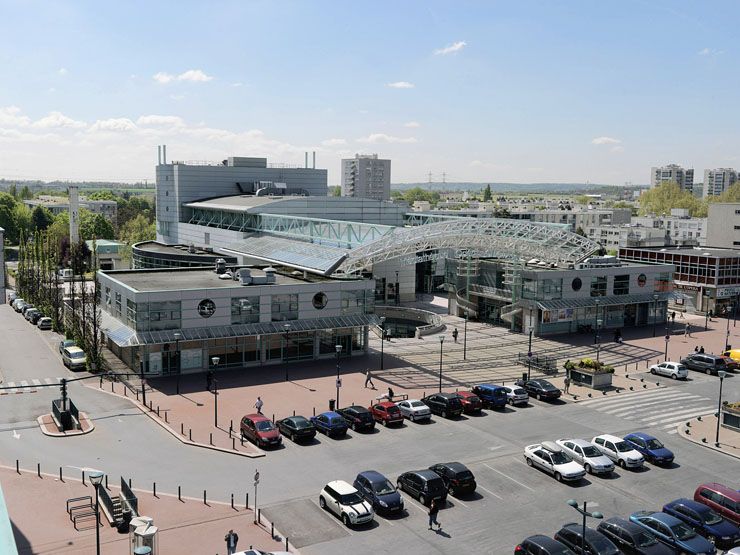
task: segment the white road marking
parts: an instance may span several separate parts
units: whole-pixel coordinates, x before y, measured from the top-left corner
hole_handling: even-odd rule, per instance
[[[638,402],[632,402],[628,404],[621,405],[614,408],[610,408],[601,412],[618,416],[623,413],[628,413],[634,411],[638,411],[644,407],[651,406],[667,402],[673,403],[683,399],[687,400],[692,399],[698,400],[703,398],[697,395],[692,395],[685,393],[681,393],[668,396],[665,396],[660,399],[646,403]]]
[[[675,429],[667,431],[666,433],[669,434],[676,434],[678,433],[678,429],[676,427]]]
[[[13,438],[17,440],[20,439],[21,435],[14,429],[12,435]]]
[[[40,386],[42,384],[41,380],[37,379],[33,379],[32,382],[34,386]]]
[[[646,421],[645,424],[649,426],[671,422],[676,422],[697,416],[701,416],[715,412],[716,408],[709,406],[698,411],[696,407],[687,411],[680,412],[669,418],[651,421]]]
[[[416,502],[412,501],[409,495],[405,492],[403,492],[404,504],[407,502],[409,503],[426,515],[427,511],[416,503]]]
[[[535,490],[513,478],[498,470],[485,463],[483,463],[483,465],[497,473],[505,477],[521,486],[530,491],[534,492]]]
[[[477,488],[480,489],[501,500],[503,500],[503,498],[497,494],[480,485],[477,485]]]
[[[661,409],[623,417],[628,420],[640,420],[644,422],[649,421],[656,420],[669,415],[674,415],[681,411],[688,412],[692,410],[696,410],[702,407],[702,403],[705,403],[710,400],[698,400],[680,405],[669,406]]]
[[[457,498],[454,498],[454,500],[456,504],[458,503],[464,507],[467,508],[469,508],[468,505],[463,502]]]
[[[602,397],[578,402],[575,404],[587,406],[595,404],[602,404],[604,405],[625,400],[626,399],[631,399],[648,395],[649,396],[654,396],[672,393],[668,388],[664,389],[650,390],[642,391],[638,391],[620,394],[615,394],[620,396],[619,398],[609,397]]]

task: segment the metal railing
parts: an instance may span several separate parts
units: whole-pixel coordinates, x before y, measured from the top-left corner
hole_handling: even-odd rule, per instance
[[[533,355],[530,363],[530,358],[527,353],[517,353],[517,363],[526,366],[531,364],[531,368],[539,371],[548,375],[557,374],[558,370],[557,363],[557,358],[545,355]]]
[[[121,495],[120,493],[122,508],[125,508],[125,505],[127,505],[131,511],[132,518],[133,517],[139,516],[138,511],[138,500],[136,496],[131,489],[126,481],[121,476]]]

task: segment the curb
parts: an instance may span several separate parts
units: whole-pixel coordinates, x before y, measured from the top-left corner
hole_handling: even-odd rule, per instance
[[[80,418],[88,421],[90,426],[87,430],[74,430],[67,432],[55,432],[47,429],[43,422],[43,418],[47,416],[51,416],[51,413],[43,415],[36,418],[42,433],[47,436],[52,437],[67,437],[85,435],[91,432],[95,429],[95,425],[86,413],[80,411]]]
[[[695,418],[678,425],[678,434],[684,439],[693,443],[731,457],[740,460],[740,454],[736,454],[728,452],[716,447],[714,443],[708,441],[705,443],[686,432],[691,428],[686,427],[686,422],[697,422],[699,421]]]
[[[180,436],[180,434],[165,423],[156,418],[149,409],[136,402],[129,397],[125,396],[96,387],[85,385],[85,387],[127,400],[135,407],[182,443],[188,445],[221,452],[233,455],[251,458],[260,458],[265,456],[265,452],[254,445],[254,447],[259,453],[244,453],[206,444],[191,441]]]
[[[649,387],[646,382],[642,388],[631,390],[627,387],[615,387],[615,390],[604,392],[600,390],[592,390],[595,392],[601,392],[602,396],[598,396],[592,393],[589,398],[588,394],[582,395],[575,395],[571,393],[565,394],[569,396],[569,398],[563,399],[569,402],[578,403],[584,401],[605,398],[612,398],[616,396],[654,389],[663,389],[667,387],[658,383],[655,387]],[[636,379],[624,376],[630,380],[636,380]]]

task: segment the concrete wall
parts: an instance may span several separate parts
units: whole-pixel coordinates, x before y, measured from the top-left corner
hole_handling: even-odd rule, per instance
[[[706,246],[736,249],[740,248],[740,203],[710,203],[707,221]]]

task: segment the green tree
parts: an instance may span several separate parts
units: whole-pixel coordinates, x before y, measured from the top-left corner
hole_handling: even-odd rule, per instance
[[[671,209],[678,208],[688,209],[691,216],[698,217],[705,217],[707,212],[707,207],[706,203],[694,197],[692,193],[681,189],[677,183],[671,182],[664,182],[657,186],[643,192],[639,198],[640,207],[639,211],[640,215],[656,214],[654,215],[670,214]]]
[[[721,194],[717,196],[709,196],[706,200],[710,203],[716,202],[729,203],[735,203],[740,202],[740,180],[731,186]]]
[[[575,232],[576,234],[581,236],[586,237],[586,234],[582,227],[579,226],[576,230]]]
[[[102,239],[113,240],[115,237],[115,232],[111,223],[101,214],[94,214],[87,210],[82,209],[80,212],[80,236],[82,240]]]
[[[44,207],[38,206],[33,209],[31,216],[31,226],[34,231],[45,231],[52,223],[54,218],[50,211]]]
[[[17,198],[17,187],[15,183],[14,183],[10,185],[8,189],[8,195],[9,193],[12,197]]]
[[[20,192],[20,198],[24,200],[33,198],[33,193],[32,193],[27,185],[24,185]]]
[[[492,199],[492,193],[490,184],[487,184],[483,194],[483,202],[490,202]]]
[[[154,222],[150,222],[145,216],[140,214],[133,219],[128,221],[120,228],[118,238],[129,245],[144,241],[154,240],[156,237],[156,230]]]

